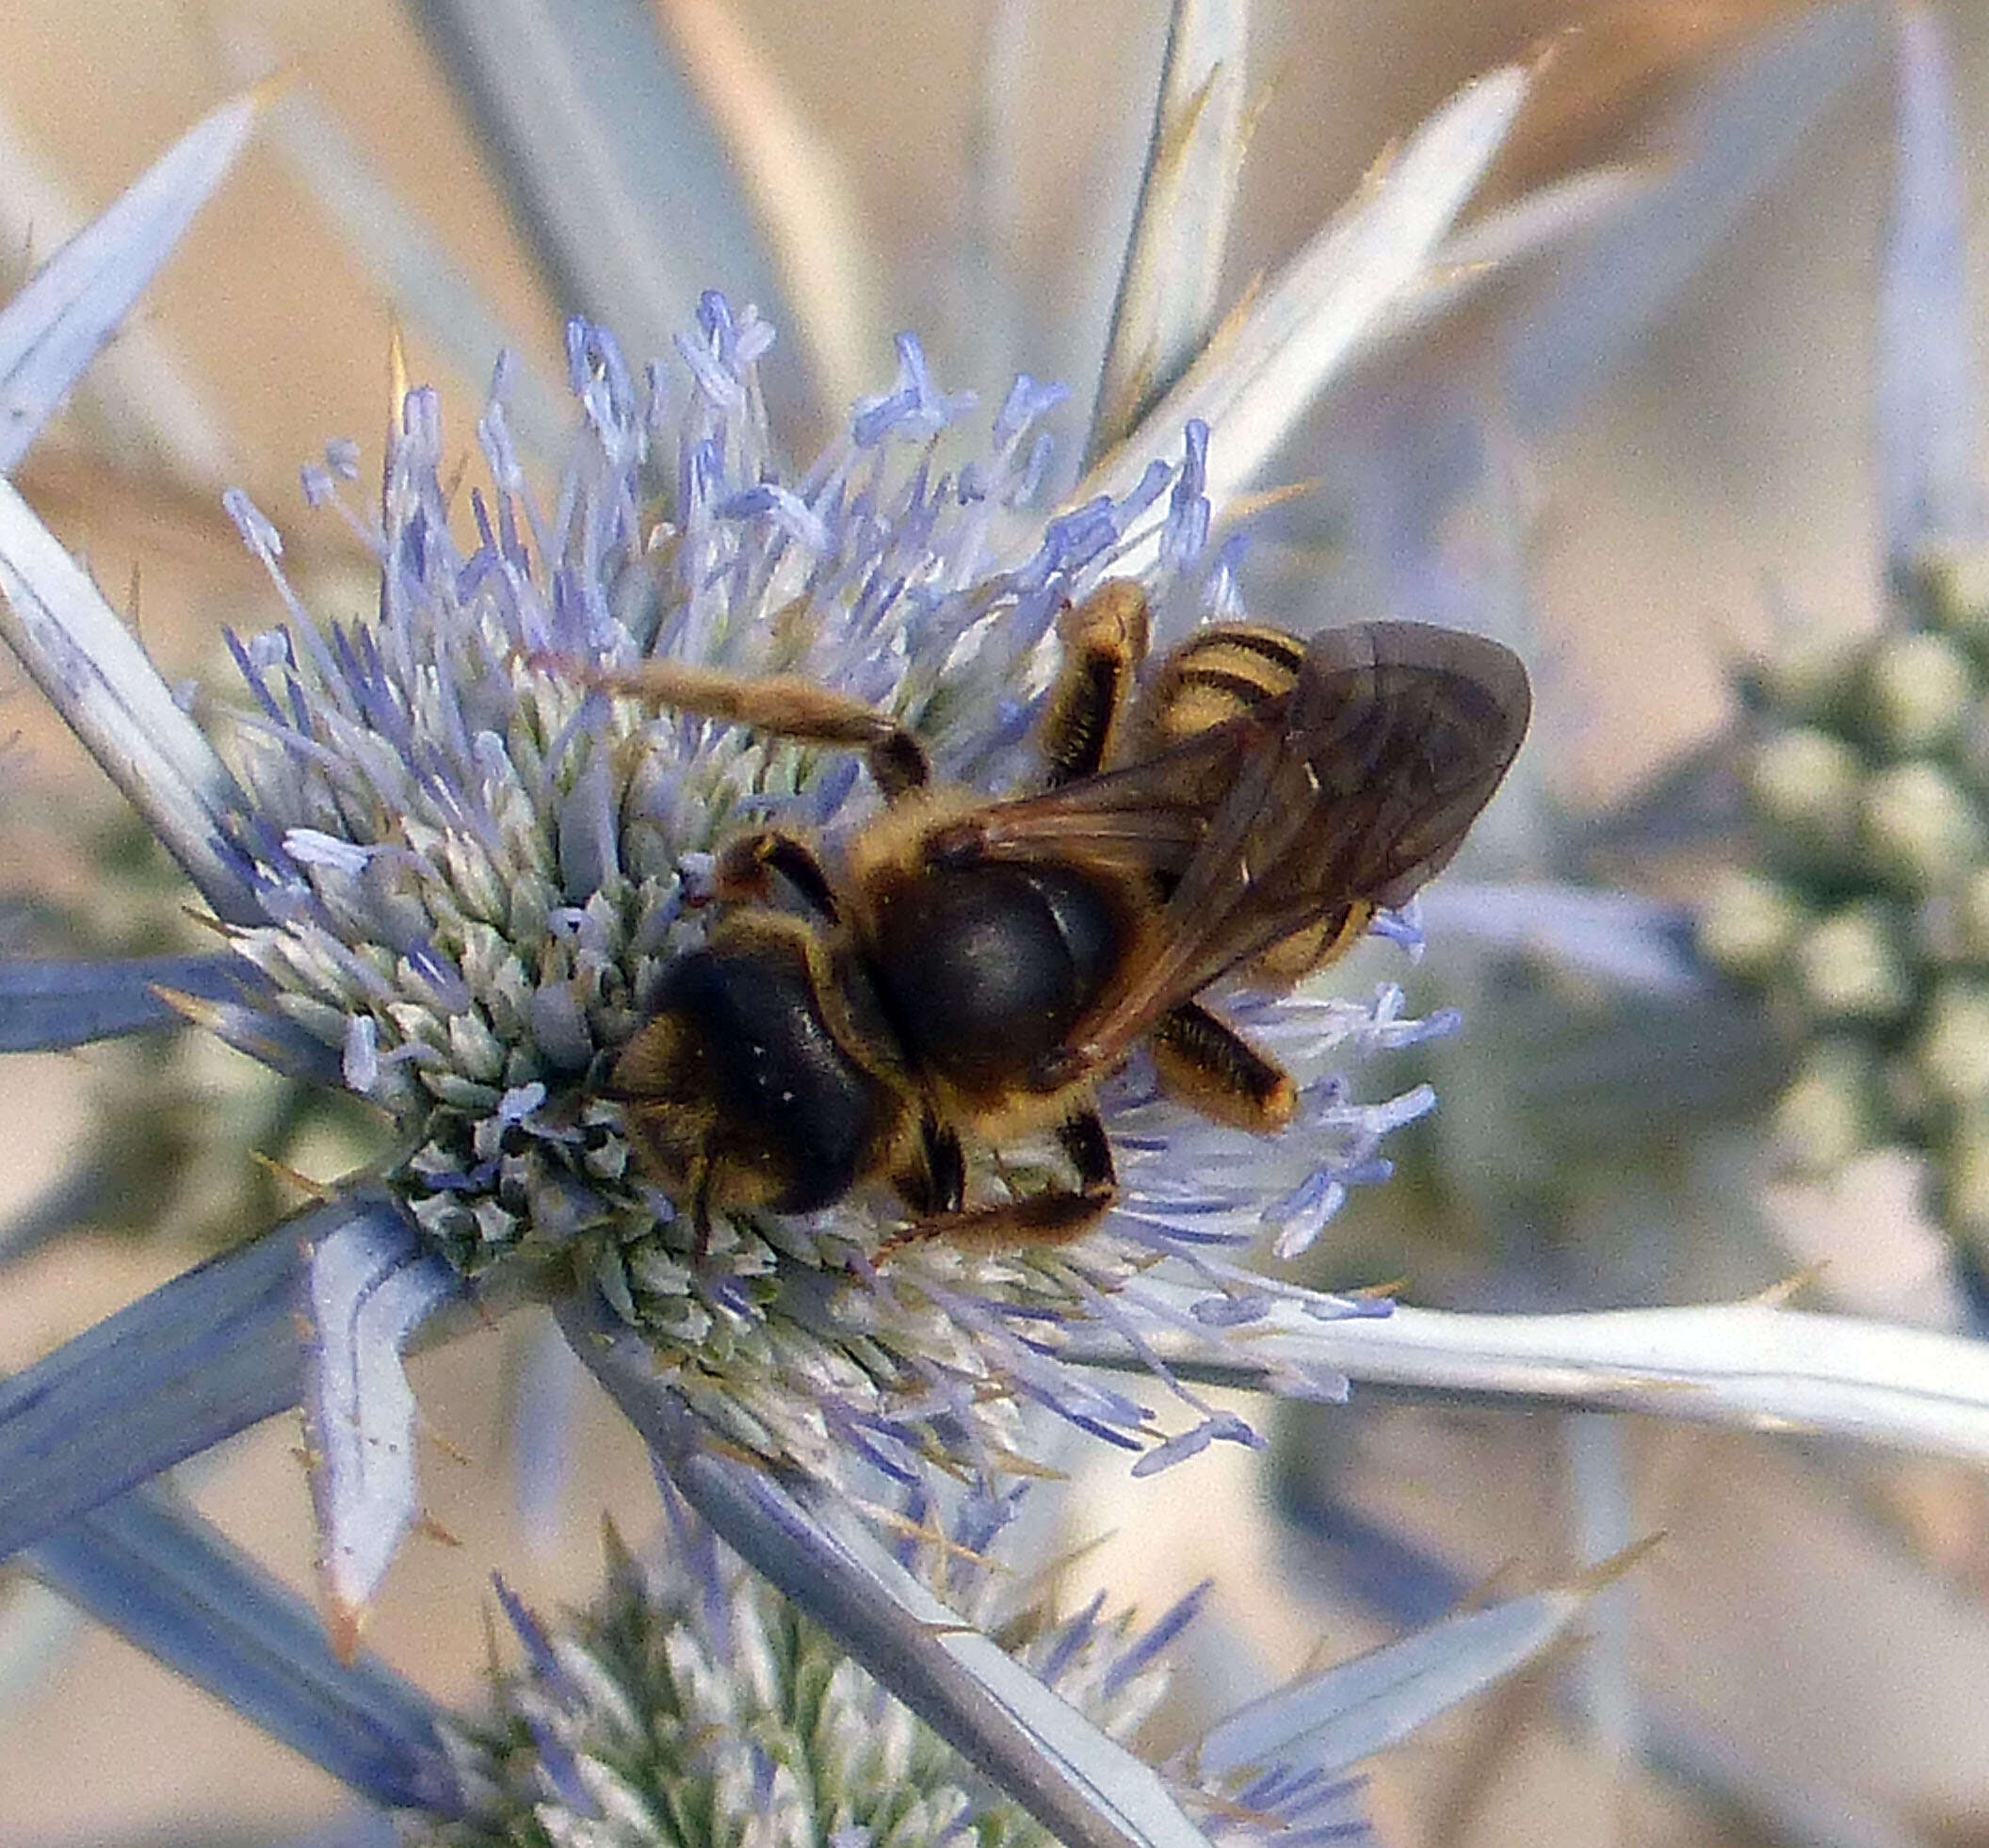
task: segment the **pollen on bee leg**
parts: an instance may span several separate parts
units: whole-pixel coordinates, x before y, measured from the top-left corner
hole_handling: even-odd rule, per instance
[[[1143,586],[1132,578],[1111,578],[1101,584],[1081,600],[1066,607],[1058,620],[1057,631],[1067,651],[1093,647],[1108,648],[1136,660],[1145,654],[1149,638],[1149,601]]]
[[[1290,1076],[1219,1018],[1196,1003],[1186,1003],[1165,1014],[1149,1035],[1149,1046],[1162,1088],[1171,1096],[1217,1122],[1255,1133],[1268,1133],[1286,1127],[1297,1110],[1298,1094]]]
[[[1144,590],[1131,579],[1111,579],[1062,612],[1056,624],[1065,663],[1046,705],[1041,729],[1041,750],[1052,786],[1094,773],[1112,759],[1135,672],[1147,652],[1149,638],[1148,600]]]

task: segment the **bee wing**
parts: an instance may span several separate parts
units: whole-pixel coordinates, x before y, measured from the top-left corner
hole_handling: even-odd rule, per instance
[[[1212,727],[1168,750],[1125,768],[1074,780],[1043,794],[993,803],[936,831],[929,849],[936,857],[1034,859],[1076,853],[1092,864],[1161,875],[1169,890],[1188,871],[1234,781],[1236,765],[1266,728],[1253,717]]]
[[[1292,689],[1149,761],[1019,804],[1007,838],[1027,836],[1177,875],[1152,951],[1126,969],[1073,1033],[1061,1063],[1075,1072],[1110,1063],[1165,1012],[1275,944],[1355,904],[1399,905],[1450,859],[1518,752],[1531,702],[1524,667],[1509,650],[1483,639],[1422,624],[1384,623],[1328,631],[1311,642]]]

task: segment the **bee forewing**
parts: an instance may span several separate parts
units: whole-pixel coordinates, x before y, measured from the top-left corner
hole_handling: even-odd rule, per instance
[[[1005,801],[976,811],[935,836],[941,852],[954,842],[976,856],[1027,860],[1058,853],[1078,853],[1095,863],[1163,875],[1171,884],[1191,864],[1232,782],[1241,736],[1236,724],[1226,724],[1128,767],[1075,780],[1041,795]]]
[[[1168,902],[1154,953],[1127,969],[1072,1036],[1069,1048],[1084,1065],[1108,1065],[1164,1012],[1282,940],[1356,903],[1399,905],[1449,860],[1509,768],[1524,736],[1531,705],[1526,673],[1518,658],[1496,641],[1426,625],[1386,622],[1325,632],[1310,644],[1291,692],[1123,774],[1165,788],[1190,781],[1213,806]],[[1181,753],[1198,754],[1194,777],[1184,780],[1169,766]]]
[[[1314,641],[1300,675],[1286,721],[1286,749],[1303,757],[1316,781],[1315,810],[1378,792],[1383,799],[1358,847],[1366,858],[1356,872],[1354,895],[1385,905],[1400,904],[1451,858],[1516,756],[1530,720],[1530,689],[1524,666],[1513,652],[1485,638],[1416,623],[1378,623],[1324,633]]]

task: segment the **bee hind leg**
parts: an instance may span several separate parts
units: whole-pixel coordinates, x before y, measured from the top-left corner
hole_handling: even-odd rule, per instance
[[[1109,1142],[1096,1111],[1085,1110],[1067,1120],[1058,1130],[1059,1141],[1076,1172],[1076,1189],[1059,1188],[989,1207],[927,1214],[886,1241],[879,1252],[880,1259],[909,1243],[938,1238],[968,1247],[995,1248],[1062,1245],[1082,1237],[1101,1221],[1117,1197],[1118,1186]]]
[[[1258,1134],[1283,1128],[1294,1113],[1298,1094],[1289,1075],[1215,1014],[1191,1000],[1178,1005],[1162,1016],[1149,1033],[1149,1046],[1163,1087],[1169,1094],[1216,1121]]]
[[[1112,756],[1115,738],[1128,704],[1133,679],[1148,646],[1148,609],[1144,592],[1130,579],[1111,579],[1062,613],[1058,625],[1064,658],[1043,712],[1039,742],[1051,787],[1097,773]]]

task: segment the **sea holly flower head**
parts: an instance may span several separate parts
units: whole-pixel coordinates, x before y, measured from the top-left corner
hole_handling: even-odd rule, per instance
[[[455,507],[440,402],[427,390],[406,395],[376,519],[360,510],[357,454],[339,445],[304,476],[308,497],[351,522],[380,561],[378,610],[321,626],[283,575],[280,535],[244,498],[229,504],[287,608],[280,627],[229,640],[251,700],[233,714],[237,774],[248,803],[235,837],[266,919],[233,933],[265,983],[251,1037],[282,1044],[391,1116],[401,1154],[383,1178],[434,1250],[466,1279],[523,1272],[553,1289],[591,1282],[674,1369],[683,1393],[736,1442],[820,1467],[848,1444],[901,1471],[943,1419],[984,1466],[1014,1441],[1014,1408],[1033,1400],[1137,1450],[1162,1436],[1146,1407],[1057,1363],[1065,1323],[1114,1319],[1156,1257],[1186,1261],[1204,1284],[1203,1325],[1252,1321],[1278,1293],[1232,1261],[1269,1224],[1299,1249],[1354,1185],[1385,1175],[1380,1137],[1431,1099],[1356,1104],[1320,1058],[1350,1038],[1396,1045],[1449,1024],[1403,1020],[1400,997],[1256,1010],[1305,1083],[1297,1126],[1273,1143],[1222,1131],[1223,1153],[1185,1164],[1173,1137],[1217,1143],[1135,1068],[1108,1085],[1108,1125],[1121,1131],[1123,1201],[1102,1231],[1068,1247],[991,1252],[918,1240],[880,1256],[904,1215],[880,1190],[811,1215],[720,1215],[706,1238],[636,1160],[603,1075],[645,1017],[663,970],[707,934],[710,858],[732,835],[765,822],[833,840],[879,803],[858,756],[591,691],[560,662],[624,664],[659,655],[743,677],[793,673],[894,716],[918,735],[941,779],[992,795],[1028,785],[1030,721],[1054,665],[1056,618],[1139,551],[1158,626],[1175,633],[1237,603],[1230,551],[1208,546],[1205,430],[1190,423],[1174,460],[1154,459],[1130,491],[1033,520],[1052,452],[1039,422],[1061,395],[1022,379],[991,416],[933,382],[916,341],[901,338],[894,388],[857,404],[839,438],[798,475],[782,465],[756,377],[773,331],[713,294],[678,349],[684,373],[633,375],[606,331],[574,323],[568,350],[583,430],[549,508],[532,494],[508,431],[502,366],[477,431],[489,481]],[[969,1154],[1025,1190],[1053,1174],[1054,1150],[1027,1144]],[[1247,1431],[1175,1386],[1200,1420],[1147,1461]],[[1337,1379],[1293,1377],[1296,1389],[1336,1392]]]
[[[1929,1158],[1934,1209],[1952,1233],[1979,1251],[1989,1237],[1989,780],[1984,774],[1978,718],[1989,681],[1989,602],[1965,572],[1947,565],[1914,575],[1900,591],[1901,621],[1870,638],[1787,649],[1748,673],[1740,691],[1755,711],[1742,768],[1758,846],[1755,864],[1723,873],[1701,910],[1700,946],[1716,965],[1766,989],[1799,1050],[1774,1116],[1779,1147],[1796,1167],[1827,1175],[1868,1148],[1903,1144]]]
[[[548,1624],[499,1586],[499,1597],[524,1653],[522,1666],[496,1678],[493,1715],[454,1734],[452,1754],[467,1812],[462,1820],[414,1827],[412,1839],[443,1848],[587,1841],[620,1848],[803,1848],[814,1843],[1049,1843],[1055,1839],[881,1687],[804,1613],[739,1564],[696,1519],[680,1518],[661,1556],[636,1558],[609,1532],[607,1582],[589,1607]],[[1147,1625],[1096,1597],[1071,1613],[1056,1609],[1052,1574],[1014,1574],[988,1556],[1012,1506],[1006,1500],[965,1510],[946,1532],[912,1522],[904,1548],[962,1613],[1112,1739],[1128,1740],[1159,1705],[1170,1680],[1169,1652],[1196,1615],[1205,1585]],[[1200,1775],[1190,1750],[1161,1768],[1171,1790],[1213,1841],[1366,1840],[1357,1781],[1283,1762],[1221,1777]]]

